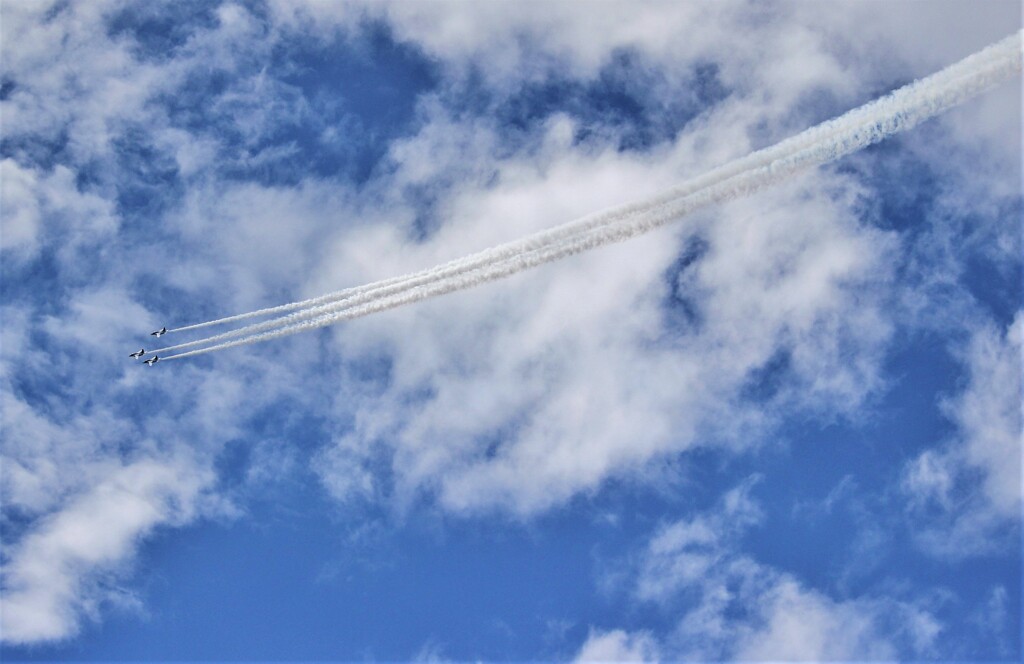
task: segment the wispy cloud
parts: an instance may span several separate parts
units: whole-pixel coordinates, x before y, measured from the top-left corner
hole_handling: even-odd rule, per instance
[[[43,519],[34,530],[8,549],[1,569],[4,591],[3,631],[5,640],[16,643],[67,638],[77,632],[81,614],[96,615],[104,601],[114,594],[104,582],[122,572],[131,559],[136,542],[157,527],[190,521],[195,515],[201,492],[213,480],[208,472],[185,460],[162,460],[152,459],[109,468],[88,490],[72,498],[57,512]]]
[[[643,632],[628,632],[620,629],[606,632],[592,631],[574,659],[579,662],[636,662],[659,661],[659,647],[657,642],[650,634]]]
[[[936,638],[943,626],[928,608],[915,603],[871,596],[836,598],[809,587],[797,577],[741,553],[741,540],[751,528],[764,525],[763,511],[751,494],[757,479],[752,478],[727,493],[714,509],[666,525],[650,538],[639,555],[631,591],[639,601],[665,604],[683,613],[673,630],[656,638],[648,633],[630,634],[619,630],[591,633],[580,654],[615,645],[622,659],[650,659],[655,652],[667,660],[845,661],[927,657],[935,652]],[[646,645],[627,648],[629,643]]]
[[[1003,332],[991,324],[978,326],[961,356],[967,368],[968,381],[964,391],[943,401],[944,410],[957,425],[958,435],[943,447],[927,450],[908,463],[904,471],[902,486],[908,499],[921,543],[927,549],[943,556],[964,556],[1017,545],[1018,541],[1022,497],[1021,482],[1021,338],[1024,333],[1024,315],[1018,313],[1012,325]]]

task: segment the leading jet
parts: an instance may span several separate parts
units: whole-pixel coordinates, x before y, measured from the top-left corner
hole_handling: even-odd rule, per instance
[[[139,350],[130,354],[129,356],[134,359],[137,359],[144,355],[145,353],[144,349],[139,349]]]

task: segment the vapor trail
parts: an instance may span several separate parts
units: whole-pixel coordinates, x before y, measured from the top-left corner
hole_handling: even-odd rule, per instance
[[[799,149],[833,136],[855,124],[874,120],[888,111],[879,103],[888,99],[883,98],[816,126],[777,144],[726,164],[651,198],[624,206],[600,212],[554,228],[425,270],[327,294],[318,297],[176,329],[187,330],[261,316],[300,310],[296,313],[203,339],[165,347],[154,352],[173,351],[245,336],[313,319],[325,314],[340,311],[412,288],[499,262],[516,255],[566,240],[596,227],[612,224],[637,215],[726,179],[738,173],[773,162]],[[1005,56],[1006,43],[1020,37],[1016,35],[992,47],[969,57],[925,79],[933,86],[940,86],[967,75],[991,61]]]
[[[169,347],[164,350],[211,343],[245,334],[243,338],[164,358],[177,359],[274,338],[403,305],[493,280],[551,261],[652,230],[701,207],[731,200],[782,180],[799,171],[831,161],[915,125],[1007,79],[1021,70],[1021,31],[937,73],[771,147],[732,162],[658,196],[598,214],[427,270],[361,287],[355,295],[329,294],[304,303],[327,302],[289,316],[187,344]]]
[[[275,306],[200,323],[174,328],[167,329],[167,333],[188,331],[240,321],[253,318],[283,313],[307,308],[323,302],[331,302],[341,300],[372,290],[408,279],[408,275],[401,275],[356,287],[352,287],[314,298]],[[198,342],[191,342],[187,344],[182,344],[161,349],[162,350],[193,345]],[[240,328],[233,332],[238,332],[248,328]]]

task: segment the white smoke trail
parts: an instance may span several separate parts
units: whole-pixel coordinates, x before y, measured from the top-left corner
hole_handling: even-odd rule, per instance
[[[933,75],[767,149],[728,164],[657,197],[579,220],[433,269],[364,286],[360,294],[336,303],[317,307],[259,325],[162,350],[213,342],[243,333],[251,336],[164,358],[175,359],[275,338],[360,316],[497,279],[543,263],[646,232],[701,207],[742,196],[787,177],[800,170],[823,164],[912,126],[983,91],[1021,71],[1021,31]],[[251,334],[261,328],[280,328],[261,334]],[[306,302],[319,301],[338,296],[332,294]]]
[[[306,309],[310,311],[301,315],[281,317],[272,325],[247,326],[209,339],[166,347],[162,351],[193,346],[219,339],[234,338],[312,318],[335,309],[313,309],[319,306],[354,299],[345,307],[369,301],[367,293],[401,284],[408,288],[431,282],[438,278],[452,276],[569,238],[579,233],[638,214],[670,200],[678,198],[743,171],[777,160],[784,155],[835,134],[851,124],[866,120],[879,111],[878,102],[865,105],[842,116],[823,123],[770,147],[733,161],[649,199],[613,209],[600,212],[560,226],[419,272],[387,279],[322,295],[317,297],[196,324],[170,329],[167,333],[193,330],[253,318]],[[1005,50],[1001,44],[973,55],[929,77],[929,83],[936,85],[964,76],[987,60],[1001,55],[992,51]],[[389,289],[385,295],[399,291]]]
[[[587,216],[581,219],[426,270],[328,294],[314,298],[177,329],[177,331],[195,329],[254,317],[301,310],[297,313],[199,340],[165,347],[154,352],[172,351],[231,339],[290,325],[388,296],[444,278],[457,275],[571,238],[596,227],[613,224],[656,208],[665,203],[729,178],[738,173],[773,162],[797,150],[835,135],[854,124],[875,121],[886,113],[885,97],[810,129],[770,147],[733,161],[649,199]],[[1006,56],[1008,42],[1020,38],[1016,35],[969,57],[925,79],[933,86],[944,85]],[[907,87],[900,91],[912,96]]]
[[[314,298],[284,304],[209,321],[180,327],[167,329],[166,333],[189,331],[260,317],[304,309],[325,302],[339,301],[372,290],[407,280],[409,275],[400,275],[398,276],[359,286],[345,289]],[[197,342],[165,348],[161,350],[192,345]],[[240,328],[234,332],[238,332],[248,328]]]

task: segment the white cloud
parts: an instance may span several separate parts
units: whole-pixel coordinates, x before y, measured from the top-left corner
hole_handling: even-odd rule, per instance
[[[592,630],[588,636],[587,640],[580,649],[575,658],[576,662],[648,662],[659,661],[657,641],[648,633],[644,632],[628,633],[622,630],[614,630],[603,632]]]
[[[1024,312],[1019,312],[1011,326],[1002,334],[990,328],[979,331],[972,339],[967,352],[970,381],[966,390],[957,398],[948,402],[947,409],[958,424],[963,435],[965,460],[968,464],[984,471],[982,489],[987,500],[998,514],[1011,518],[1021,516],[1021,477],[1020,458],[1022,438],[1021,413],[1021,343],[1024,332]]]
[[[428,639],[421,647],[412,658],[414,662],[437,663],[454,661],[443,656],[444,646],[434,639]]]
[[[112,467],[99,482],[44,519],[27,535],[8,548],[2,570],[4,595],[3,618],[3,639],[12,644],[65,638],[77,632],[81,613],[95,613],[108,594],[103,585],[104,575],[117,574],[133,555],[138,540],[159,526],[185,522],[193,519],[201,491],[212,479],[209,473],[185,460],[144,459],[127,465]]]
[[[27,340],[30,329],[45,337],[46,328],[61,330],[80,325],[118,326],[117,307],[104,307],[106,292],[101,292],[57,318],[31,322],[17,309],[5,308],[0,398],[4,416],[1,485],[4,523],[18,536],[5,544],[3,571],[3,639],[14,644],[66,638],[76,633],[83,617],[98,619],[103,607],[125,595],[116,583],[130,570],[140,544],[158,528],[177,527],[201,518],[235,518],[243,512],[231,502],[238,496],[219,490],[213,464],[226,442],[246,435],[255,449],[245,482],[266,484],[270,465],[277,480],[287,471],[288,455],[277,454],[242,425],[254,414],[304,384],[295,375],[241,363],[232,372],[185,370],[166,383],[152,381],[154,374],[126,359],[127,341],[123,341],[112,358],[93,337],[80,338],[76,332],[53,337],[46,352]],[[64,381],[60,389],[41,395],[14,382],[14,376],[41,376]],[[144,410],[131,405],[141,395],[152,402]],[[265,382],[245,378],[250,371]],[[303,363],[292,365],[301,375]]]
[[[685,74],[695,63],[715,63],[728,88],[791,114],[794,105],[810,93],[823,91],[846,100],[873,92],[872,85],[891,83],[892,77],[921,77],[1013,32],[1021,23],[1020,5],[1012,0],[988,1],[980,10],[975,3],[958,1],[870,3],[843,0],[810,10],[802,2],[777,2],[765,7],[751,2],[608,2],[599,13],[569,2],[528,5],[508,1],[474,5],[454,2],[347,4],[312,1],[271,3],[276,21],[291,29],[312,30],[323,38],[334,38],[334,28],[348,35],[365,19],[385,20],[399,39],[417,45],[448,68],[446,77],[457,80],[471,69],[499,90],[516,90],[521,83],[554,75],[593,80],[614,54],[630,48],[645,56],[658,75],[678,83],[686,82]],[[998,124],[1012,129],[1013,119],[1004,112],[1009,93],[987,111]],[[993,139],[1000,135],[982,124],[972,128]],[[1001,153],[1012,155],[1017,143],[996,146]],[[685,85],[666,88],[670,95],[686,94]]]
[[[808,586],[792,574],[759,562],[739,551],[740,540],[748,529],[763,522],[759,505],[750,497],[753,479],[726,493],[718,507],[664,526],[650,538],[638,557],[631,593],[640,602],[654,602],[682,612],[675,629],[660,635],[642,633],[651,651],[673,660],[826,661],[881,660],[932,655],[942,626],[927,607],[911,602],[871,596],[835,598]],[[619,629],[605,634],[616,635],[613,643],[627,638]]]
[[[180,207],[169,213],[167,221],[184,241],[196,243],[201,254],[198,261],[179,261],[167,268],[166,281],[189,292],[206,297],[211,280],[219,283],[218,292],[214,294],[220,306],[242,312],[277,302],[267,302],[268,293],[295,292],[305,288],[309,275],[308,263],[321,254],[322,237],[354,214],[346,187],[313,181],[290,187],[264,187],[252,183],[200,185],[191,188]]]
[[[6,3],[4,12],[3,53],[6,74],[13,79],[15,86],[9,97],[1,102],[7,138],[31,137],[45,145],[57,142],[66,134],[68,153],[79,163],[107,156],[112,148],[111,143],[123,121],[147,118],[146,100],[169,81],[166,70],[138,62],[130,52],[128,43],[109,40],[104,21],[120,4],[115,2],[95,2],[85,5],[38,2],[34,3]],[[22,150],[32,151],[31,146],[22,146]]]
[[[66,342],[73,341],[104,353],[110,352],[110,339],[137,339],[139,330],[156,326],[156,320],[142,304],[135,302],[127,291],[120,287],[112,286],[91,291],[81,290],[69,302],[67,314],[61,317],[47,316],[41,326],[47,333]]]
[[[7,158],[0,161],[0,197],[3,203],[0,231],[2,231],[2,247],[7,250],[18,249],[34,255],[37,244],[41,215],[36,194],[36,178],[32,170],[21,168],[14,160]]]
[[[0,194],[3,200],[2,224],[3,248],[11,259],[23,262],[36,256],[46,233],[59,238],[61,254],[71,258],[84,244],[95,243],[111,237],[118,230],[119,220],[110,201],[94,193],[81,191],[75,183],[75,173],[64,166],[56,166],[51,173],[42,173],[29,167],[23,167],[14,160],[6,157],[0,164]]]
[[[336,333],[344,354],[383,352],[394,359],[390,385],[361,402],[354,434],[339,441],[345,457],[390,455],[400,497],[434,490],[445,506],[462,512],[499,506],[525,515],[597,488],[606,476],[636,473],[650,460],[698,445],[729,440],[742,446],[754,443],[766,418],[759,405],[744,405],[741,392],[755,371],[780,352],[789,356],[791,372],[781,383],[776,402],[823,412],[849,412],[880,383],[877,366],[889,332],[876,287],[884,284],[892,243],[885,234],[858,225],[852,212],[858,185],[842,176],[819,173],[705,217],[684,222],[680,238],[667,231],[579,257],[487,287],[347,325]],[[353,276],[368,252],[391,261],[390,274],[428,264],[667,187],[695,153],[688,138],[650,158],[561,142],[561,119],[554,119],[536,154],[492,162],[494,184],[465,183],[441,204],[446,223],[425,242],[410,246],[400,234],[370,229],[347,233],[323,268],[324,280],[356,284],[373,275]],[[692,301],[700,316],[678,332],[663,319],[662,302],[671,290]],[[699,234],[709,246],[705,256],[667,283],[663,281],[684,239]],[[420,174],[419,155],[443,156],[427,148],[404,149],[423,140],[445,141],[443,132],[430,132],[402,145],[398,154],[415,160],[408,167]]]
[[[854,602],[837,602],[805,588],[792,579],[781,579],[760,598],[758,610],[764,622],[759,627],[744,634],[734,655],[736,659],[756,661],[816,661],[889,660],[896,659],[897,655],[891,644],[878,633],[878,628],[874,623],[877,618],[869,607],[860,606]]]
[[[958,427],[958,437],[943,447],[927,450],[908,463],[904,471],[902,485],[914,516],[914,528],[926,549],[941,555],[959,556],[988,551],[1003,546],[1017,546],[1016,537],[1000,537],[999,533],[1012,534],[1011,526],[1020,524],[1022,492],[1022,460],[1021,336],[1024,331],[1024,313],[1018,313],[1012,325],[1002,333],[991,324],[978,326],[962,354],[969,378],[963,392],[944,401],[944,410]]]
[[[722,541],[730,539],[762,521],[763,515],[759,507],[748,494],[758,479],[752,478],[743,484],[726,493],[718,511],[699,516],[689,521],[680,521],[665,527],[650,540],[636,584],[636,595],[644,601],[663,601],[688,586],[698,584],[720,559],[719,550]]]

